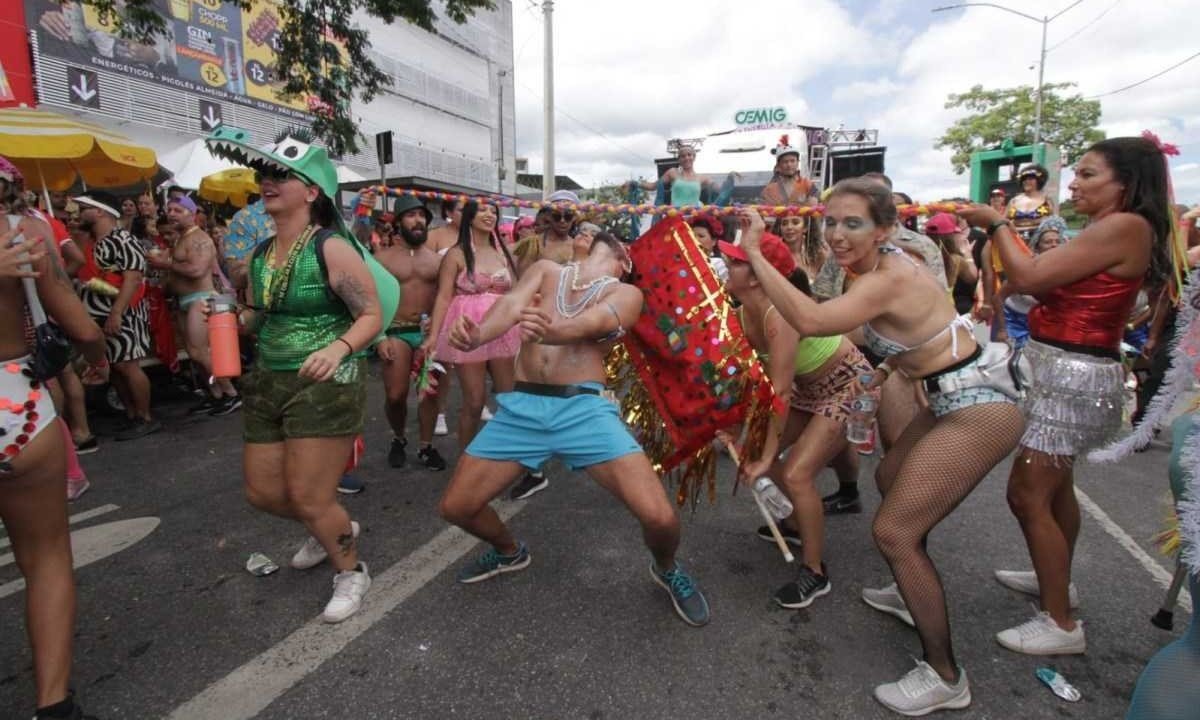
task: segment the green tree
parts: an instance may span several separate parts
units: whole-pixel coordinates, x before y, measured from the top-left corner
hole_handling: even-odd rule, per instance
[[[968,168],[971,153],[996,147],[1009,137],[1018,145],[1033,145],[1036,105],[1036,91],[1029,85],[1006,89],[986,90],[978,84],[966,93],[949,95],[945,108],[963,108],[973,113],[953,123],[935,143],[935,149],[951,148],[955,153],[951,159],[955,172],[960,175]],[[1043,86],[1042,141],[1059,146],[1065,158],[1075,158],[1094,142],[1104,139],[1104,133],[1096,128],[1101,116],[1101,102],[1086,100],[1078,93],[1068,96],[1064,91],[1074,87],[1075,83],[1051,83]]]
[[[367,103],[391,83],[391,78],[378,67],[367,54],[370,45],[367,32],[351,22],[352,12],[360,9],[388,25],[399,18],[431,32],[436,17],[430,0],[295,0],[286,5],[276,63],[286,82],[281,94],[282,99],[310,96],[316,99],[312,132],[336,155],[358,152],[361,136],[350,110],[350,103],[355,94]],[[166,32],[166,20],[155,7],[154,0],[125,0],[119,13],[117,0],[82,0],[116,28],[122,37],[147,42]],[[442,0],[445,14],[453,22],[462,23],[478,9],[495,9],[494,0]],[[337,46],[328,40],[328,36],[336,37],[345,46],[345,63]],[[228,0],[247,10],[253,5],[253,0]]]

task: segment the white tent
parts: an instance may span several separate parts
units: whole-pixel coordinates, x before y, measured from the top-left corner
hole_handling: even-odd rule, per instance
[[[172,151],[159,156],[159,163],[174,175],[170,183],[189,190],[198,190],[203,178],[218,172],[239,166],[215,156],[210,153],[202,138],[198,138]]]
[[[368,178],[363,176],[343,165],[336,166],[337,178],[339,185],[366,181]]]

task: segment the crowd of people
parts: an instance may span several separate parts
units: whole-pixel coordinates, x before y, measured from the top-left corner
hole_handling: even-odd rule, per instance
[[[498,233],[502,212],[495,199],[462,197],[431,208],[408,194],[378,212],[372,190],[360,193],[349,221],[339,212],[337,176],[324,150],[294,131],[264,149],[224,135],[212,150],[256,169],[261,195],[226,221],[179,188],[165,197],[50,193],[42,210],[15,167],[0,161],[0,198],[8,217],[0,257],[4,406],[19,408],[0,430],[9,441],[0,464],[0,513],[24,577],[40,719],[82,716],[69,690],[75,598],[65,506],[89,487],[76,456],[99,449],[88,423],[85,386],[111,382],[126,413],[117,441],[144,439],[160,430],[144,365],[151,356],[181,375],[180,345],[199,398],[188,414],[221,417],[242,411],[244,495],[254,508],[299,522],[308,536],[290,561],[300,571],[328,561],[336,573],[323,620],[336,624],[359,612],[372,582],[358,545],[360,528],[337,498],[362,487],[351,471],[362,451],[371,358],[377,358],[391,440],[386,452],[390,468],[409,464],[409,399],[416,395],[417,464],[436,473],[448,466],[434,438],[446,433],[446,401],[455,396],[457,461],[437,508],[442,517],[487,543],[486,551],[459,571],[458,582],[476,583],[530,566],[531,550],[489,505],[502,493],[521,500],[549,487],[544,465],[553,457],[592,476],[638,519],[651,560],[648,571],[685,624],[703,627],[711,616],[697,579],[675,559],[681,530],[676,508],[606,387],[606,356],[635,326],[644,306],[627,239],[582,213],[574,193],[557,191],[534,217],[518,217],[507,240]],[[1045,190],[1047,171],[1034,165],[1020,171],[1021,194],[978,204],[952,198],[959,210],[916,221],[897,212],[912,201],[879,172],[841,181],[822,195],[799,169],[800,152],[783,137],[776,151],[768,204],[821,208],[821,213],[692,214],[692,236],[738,309],[740,325],[780,400],[762,450],[739,459],[738,482],[773,477],[795,509],[779,530],[801,555],[796,575],[773,595],[782,608],[806,608],[833,589],[824,516],[863,511],[858,479],[862,455],[882,452],[874,477],[882,500],[872,524],[872,536],[892,572],[891,582],[862,591],[862,601],[915,627],[923,653],[913,670],[874,689],[877,701],[903,715],[969,706],[968,676],[955,657],[943,585],[927,549],[927,538],[997,464],[1015,453],[1007,500],[1028,544],[1032,570],[997,570],[1000,583],[1038,598],[1038,614],[996,634],[997,643],[1014,652],[1041,655],[1084,653],[1087,647],[1071,567],[1080,521],[1072,483],[1076,457],[1111,440],[1123,423],[1130,341],[1144,354],[1146,393],[1170,337],[1173,287],[1172,222],[1182,220],[1196,246],[1195,212],[1169,207],[1165,158],[1146,138],[1116,138],[1097,143],[1077,161],[1070,196],[1087,226],[1073,234]],[[238,382],[214,375],[207,325],[215,297],[235,301],[247,372]],[[694,149],[684,147],[678,167],[647,186],[682,207],[727,191],[693,172]],[[866,395],[879,405],[868,443],[846,439],[854,399]],[[76,358],[51,363],[38,319],[41,307],[74,346]],[[826,466],[835,469],[839,487],[822,498],[815,481]],[[972,326],[990,323],[990,343]]]

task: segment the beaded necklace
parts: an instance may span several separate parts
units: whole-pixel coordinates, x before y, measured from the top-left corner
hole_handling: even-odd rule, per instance
[[[261,301],[263,307],[269,310],[274,308],[281,304],[286,293],[292,271],[295,265],[300,253],[316,231],[316,226],[309,224],[304,230],[291,247],[285,263],[280,269],[275,267],[277,237],[270,245],[264,259],[264,272]]]
[[[584,284],[578,284],[578,263],[567,263],[560,272],[560,278],[556,295],[556,308],[559,314],[565,318],[570,319],[580,314],[608,285],[619,281],[615,278],[604,274]],[[567,300],[567,287],[575,291],[580,291],[584,294],[577,300],[573,302]]]

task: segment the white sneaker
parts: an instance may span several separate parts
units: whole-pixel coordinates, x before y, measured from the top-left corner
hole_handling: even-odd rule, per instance
[[[355,569],[340,572],[335,575],[333,581],[333,595],[323,611],[323,620],[328,623],[339,623],[354,615],[361,608],[363,599],[370,587],[371,583],[367,565],[360,561]]]
[[[1033,655],[1083,654],[1087,648],[1082,621],[1076,619],[1076,628],[1071,631],[1064,630],[1043,610],[1023,624],[997,633],[996,638],[1000,645],[1015,652]]]
[[[1040,588],[1035,571],[1018,571],[996,570],[993,574],[999,583],[1013,590],[1036,597],[1040,596]],[[1076,585],[1072,581],[1069,585],[1069,605],[1071,609],[1079,608],[1079,599]]]
[[[876,610],[895,616],[910,626],[915,627],[913,619],[903,599],[898,590],[897,584],[893,583],[880,589],[864,588],[862,594],[863,601]]]
[[[484,405],[481,412],[481,421],[485,422],[489,421],[493,419],[493,415],[488,406]]]
[[[304,570],[314,567],[327,559],[328,555],[326,550],[315,537],[310,536],[294,555],[291,561],[291,567],[298,570]],[[360,532],[360,525],[355,521],[351,521],[353,536],[357,539]]]
[[[449,433],[445,415],[442,412],[437,415],[434,433],[435,436],[447,436]]]
[[[960,676],[958,682],[952,685],[946,682],[933,668],[923,661],[918,661],[917,666],[898,681],[877,686],[874,691],[875,698],[886,707],[905,716],[922,716],[941,709],[963,709],[971,704],[971,695],[965,670],[958,668]]]

